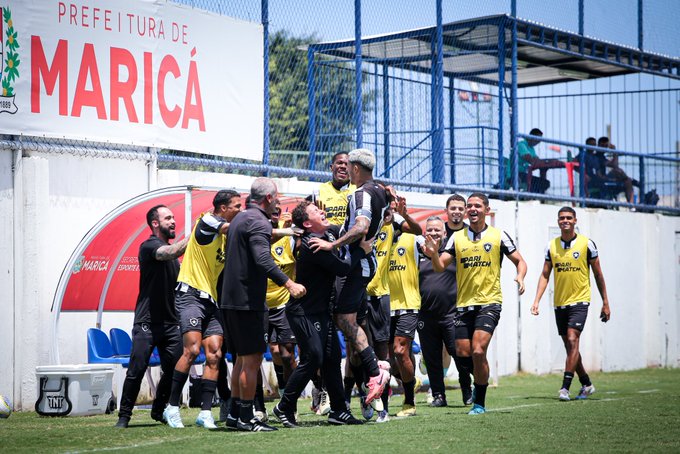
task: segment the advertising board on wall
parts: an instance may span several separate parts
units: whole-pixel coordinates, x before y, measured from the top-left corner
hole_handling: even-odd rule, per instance
[[[84,140],[168,148],[258,160],[262,159],[263,115],[263,30],[260,24],[242,21],[161,0],[121,0],[104,2],[95,0],[0,0],[1,20],[0,70],[2,75],[0,95],[0,134],[23,135]]]

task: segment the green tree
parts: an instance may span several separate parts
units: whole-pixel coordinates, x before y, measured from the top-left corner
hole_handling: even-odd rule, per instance
[[[309,151],[309,121],[307,68],[308,64],[306,46],[319,40],[313,36],[294,37],[285,31],[278,31],[270,36],[270,150]],[[315,60],[316,99],[317,151],[332,153],[342,149],[349,150],[354,144],[355,75],[353,61],[340,62],[334,57],[331,62],[329,57],[317,54]],[[306,166],[306,162],[277,162],[282,165]],[[370,95],[365,93],[363,101],[365,111],[370,109],[369,101]],[[327,169],[325,162],[318,162],[317,168]]]

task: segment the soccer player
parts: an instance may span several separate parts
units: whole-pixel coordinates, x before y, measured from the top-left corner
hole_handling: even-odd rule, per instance
[[[254,180],[250,193],[250,201],[246,210],[233,219],[227,240],[227,256],[225,265],[221,305],[224,315],[230,350],[238,355],[232,373],[232,401],[227,421],[227,427],[245,431],[261,432],[277,430],[255,418],[253,412],[253,403],[259,370],[268,340],[266,315],[267,311],[266,299],[267,277],[271,278],[278,286],[284,286],[293,297],[302,297],[305,293],[305,287],[294,282],[277,267],[271,255],[271,243],[272,233],[271,214],[279,208],[278,190],[273,180],[262,177]]]
[[[408,213],[405,199],[400,197],[398,202],[393,200],[390,204],[390,209],[386,211],[383,225],[375,241],[375,252],[377,264],[375,275],[369,283],[366,290],[367,294],[366,304],[367,312],[363,326],[379,360],[389,360],[390,322],[390,303],[388,277],[390,251],[396,231],[402,231],[420,235],[422,231],[420,226]],[[387,385],[381,396],[384,410],[379,411],[377,422],[385,422],[389,421],[388,410],[388,395],[389,389]],[[362,414],[367,419],[371,419],[373,414],[373,407],[364,404],[365,396],[362,396]],[[345,398],[349,401],[349,396],[354,383],[354,378],[350,377],[351,384],[345,377]]]
[[[295,365],[295,348],[296,340],[287,320],[285,309],[286,304],[290,298],[289,292],[283,287],[279,286],[272,280],[268,278],[266,299],[268,310],[268,330],[269,342],[280,391],[282,393]],[[271,254],[276,264],[290,279],[295,280],[295,259],[294,254],[295,236],[284,236],[271,244]],[[272,216],[272,226],[276,228],[290,228],[292,223],[290,212],[281,213],[280,207]]]
[[[460,357],[456,354],[455,335],[456,331],[455,320],[457,295],[456,266],[452,263],[441,273],[436,273],[429,258],[423,255],[419,264],[419,271],[421,302],[421,308],[419,312],[418,329],[422,352],[427,369],[433,399],[430,405],[434,407],[447,407],[444,380],[444,368],[442,359],[443,345],[454,361],[458,372],[463,402],[466,406],[472,404],[471,375],[474,369],[471,356]],[[464,220],[466,201],[461,195],[453,194],[447,201],[447,210],[448,219],[446,223],[437,216],[432,216],[426,220],[426,235],[430,236],[438,246],[440,254],[443,252],[446,241],[450,236],[444,233],[449,227],[453,233],[465,228]]]
[[[563,341],[567,355],[562,386],[558,393],[559,400],[570,401],[570,387],[575,371],[578,375],[581,386],[577,399],[584,399],[596,391],[584,368],[579,350],[579,339],[587,318],[591,295],[590,286],[590,269],[592,268],[594,277],[603,302],[599,318],[606,323],[611,315],[604,277],[600,265],[598,251],[594,242],[587,237],[576,233],[575,228],[577,221],[575,209],[563,206],[558,213],[558,224],[561,232],[560,236],[551,240],[546,248],[544,266],[538,284],[535,299],[531,307],[531,314],[539,315],[539,303],[547,287],[552,270],[555,270],[554,308],[558,332]]]
[[[161,363],[162,375],[158,385],[151,412],[152,419],[163,422],[163,412],[169,396],[173,369],[182,352],[182,343],[175,307],[174,289],[180,267],[178,259],[185,251],[189,237],[170,245],[169,240],[176,238],[175,219],[171,210],[162,204],[153,207],[147,212],[146,219],[152,234],[140,245],[139,254],[140,280],[132,333],[132,347],[129,364],[123,387],[118,421],[115,427],[127,429],[143,377],[148,367],[153,348],[158,347]]]
[[[507,233],[486,224],[486,217],[490,211],[488,197],[481,193],[473,193],[468,198],[466,207],[469,226],[454,233],[447,243],[441,255],[432,236],[427,236],[425,252],[431,257],[434,270],[441,273],[455,260],[458,294],[455,322],[456,326],[456,354],[463,358],[472,356],[475,392],[474,404],[469,414],[473,415],[485,413],[485,398],[488,385],[489,370],[487,351],[491,338],[500,318],[502,301],[500,281],[501,263],[503,256],[507,256],[517,269],[516,281],[520,295],[525,291],[524,280],[527,270],[526,263]]]
[[[319,188],[319,200],[322,204],[322,209],[325,210],[327,219],[331,224],[340,226],[344,224],[347,209],[348,197],[356,189],[355,185],[350,183],[348,170],[349,164],[347,152],[338,152],[333,155],[330,167],[332,174],[332,180],[322,184]]]
[[[241,195],[233,190],[219,190],[213,198],[213,211],[204,213],[197,222],[192,232],[178,278],[176,303],[184,346],[183,353],[175,366],[169,403],[164,412],[164,416],[169,426],[175,428],[184,428],[179,411],[179,401],[181,392],[187,379],[192,364],[203,346],[206,357],[206,361],[201,382],[201,410],[196,420],[196,425],[210,429],[216,428],[211,411],[212,403],[217,385],[219,366],[222,356],[223,329],[220,312],[217,305],[217,281],[224,267],[225,235],[233,218],[241,211]]]
[[[304,230],[297,255],[297,279],[307,289],[307,293],[298,298],[291,299],[286,306],[286,313],[291,327],[296,336],[300,349],[299,363],[290,378],[280,402],[273,409],[274,414],[286,428],[298,427],[295,417],[296,403],[305,386],[320,367],[330,399],[329,423],[336,425],[361,424],[351,413],[344,400],[340,366],[341,360],[339,343],[335,327],[331,319],[329,303],[332,290],[337,275],[347,275],[356,265],[350,262],[359,262],[367,254],[372,252],[372,241],[361,241],[351,256],[346,253],[346,247],[341,252],[335,249],[312,252],[310,246],[312,238],[322,238],[330,243],[337,238],[339,231],[338,226],[332,226],[326,218],[325,213],[310,201],[303,201],[293,210],[293,220],[296,226],[302,226]]]
[[[390,250],[389,259],[388,278],[390,294],[390,313],[391,317],[390,330],[390,354],[393,364],[396,364],[404,390],[404,401],[401,410],[397,413],[396,417],[407,417],[416,415],[415,399],[415,368],[412,352],[412,345],[416,330],[418,319],[418,314],[421,304],[418,275],[419,252],[416,235],[396,231]]]
[[[374,182],[372,172],[375,165],[375,156],[369,149],[356,149],[348,154],[350,180],[358,188],[349,197],[346,220],[341,232],[342,236],[331,242],[318,238],[309,239],[312,251],[329,251],[348,244],[350,254],[358,252],[362,239],[373,238],[380,230],[385,212],[392,197],[385,189]],[[375,273],[375,255],[371,252],[353,267],[336,298],[334,311],[336,323],[343,333],[346,339],[358,353],[368,379],[367,383],[368,391],[365,402],[369,404],[381,395],[390,377],[389,372],[381,367],[390,367],[387,363],[379,363],[373,348],[369,345],[365,332],[357,323],[357,312],[365,297],[366,286]]]

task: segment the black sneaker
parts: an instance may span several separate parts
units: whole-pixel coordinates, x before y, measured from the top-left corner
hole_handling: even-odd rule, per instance
[[[464,404],[464,405],[468,406],[473,404],[474,400],[473,392],[471,387],[463,387],[461,388],[462,396],[462,400]]]
[[[260,432],[266,432],[277,431],[278,429],[267,424],[262,422],[255,418],[252,419],[248,422],[242,422],[239,417],[237,424],[237,429],[241,431]]]
[[[434,396],[433,400],[430,404],[430,407],[447,407],[447,402],[445,396],[441,394],[438,394]]]
[[[167,424],[167,422],[164,417],[163,414],[163,409],[160,410],[152,409],[150,415],[152,419],[163,424]]]
[[[238,421],[238,418],[234,418],[233,416],[229,415],[227,415],[226,420],[226,427],[229,429],[238,429],[237,425]]]
[[[124,417],[119,417],[119,418],[116,424],[115,423],[115,428],[128,428],[130,418]]]
[[[335,411],[331,410],[330,414],[329,412],[328,422],[333,425],[358,425],[363,424],[363,421],[357,419],[348,411]]]
[[[279,409],[277,404],[273,409],[273,413],[275,416],[281,423],[284,427],[289,428],[297,428],[301,426],[297,425],[294,413],[287,413]]]

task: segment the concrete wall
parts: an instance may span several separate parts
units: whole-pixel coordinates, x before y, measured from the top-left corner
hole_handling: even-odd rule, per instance
[[[0,332],[0,394],[9,395],[21,408],[31,409],[36,399],[35,366],[48,364],[53,316],[50,310],[60,275],[71,253],[88,230],[110,210],[127,200],[150,189],[188,184],[248,189],[253,178],[240,175],[208,174],[197,172],[157,171],[144,160],[100,158],[59,154],[24,153],[23,158],[3,149],[0,154],[0,227],[4,230],[0,240],[0,271],[2,328]],[[610,371],[653,366],[679,367],[680,363],[680,275],[679,218],[647,214],[599,210],[577,209],[579,230],[597,242],[612,308],[612,321],[604,326],[598,319],[601,301],[593,281],[593,302],[582,340],[582,353],[587,369]],[[535,374],[561,370],[564,362],[563,346],[557,335],[550,303],[551,291],[546,292],[538,318],[529,313],[543,261],[544,246],[556,232],[556,206],[534,202],[503,202],[492,200],[493,223],[514,237],[529,267],[526,293],[519,298],[514,281],[515,272],[512,263],[505,260],[502,275],[504,306],[500,323],[491,348],[492,371],[496,375],[511,374],[521,369]],[[62,364],[87,362],[85,332],[96,323],[96,313],[67,313],[61,315],[58,341]],[[410,206],[443,207],[446,195],[414,194],[407,194]],[[278,180],[280,191],[289,194],[309,194],[317,184],[287,179]],[[101,328],[128,327],[132,324],[132,313],[106,313]]]

